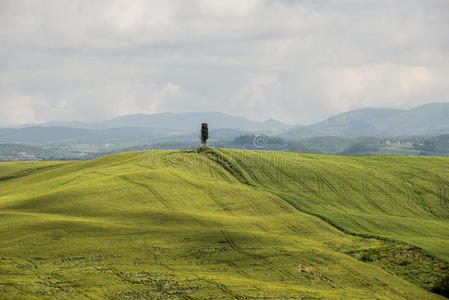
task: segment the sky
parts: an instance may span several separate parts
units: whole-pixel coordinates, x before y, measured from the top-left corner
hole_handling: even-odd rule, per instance
[[[218,111],[261,121],[271,118],[292,124],[308,124],[345,111],[367,107],[408,108],[431,102],[449,102],[449,0],[358,1],[334,0],[289,1],[285,0],[128,0],[124,1],[56,0],[0,0],[0,126],[50,121],[99,121],[127,114],[142,113]]]

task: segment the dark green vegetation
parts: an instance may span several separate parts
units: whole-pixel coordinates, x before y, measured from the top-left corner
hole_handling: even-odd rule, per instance
[[[56,153],[36,146],[22,144],[6,143],[8,144],[0,144],[0,160],[8,161],[23,160],[53,160],[57,158]]]
[[[154,151],[122,153],[87,161],[65,162],[0,162],[0,294],[5,298],[147,298],[212,299],[278,298],[437,299],[441,297],[431,291],[446,294],[449,256],[448,159],[431,157],[380,157],[344,156],[258,151],[225,150],[202,148],[194,151]]]
[[[449,296],[448,279],[448,264],[443,261],[425,253],[422,249],[403,244],[391,243],[387,246],[382,248],[373,248],[346,252],[364,262],[376,264],[386,270],[408,280],[413,283],[423,288],[440,294],[445,296]]]
[[[413,142],[413,146],[416,150],[420,151],[420,155],[448,155],[449,151],[449,134],[439,136],[430,138],[419,139],[417,138],[412,140]]]

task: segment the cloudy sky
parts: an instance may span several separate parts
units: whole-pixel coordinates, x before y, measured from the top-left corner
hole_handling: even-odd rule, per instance
[[[247,117],[254,120],[264,120],[271,117],[288,123],[305,124],[318,121],[335,113],[363,107],[384,107],[407,108],[430,102],[449,102],[449,0],[357,1],[230,0],[78,1],[0,0],[0,126],[57,120],[95,121],[132,113],[218,111]]]

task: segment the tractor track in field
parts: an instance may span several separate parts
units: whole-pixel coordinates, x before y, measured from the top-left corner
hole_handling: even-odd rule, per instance
[[[419,186],[422,190],[430,194],[431,194],[436,197],[439,198],[440,201],[443,201],[449,203],[449,198],[444,195],[445,194],[440,193],[428,188],[423,186]],[[437,182],[433,182],[439,187],[441,187],[441,183]]]
[[[354,201],[347,200],[349,199],[343,195],[323,176],[321,174],[326,172],[323,170],[320,172],[314,171],[316,170],[309,169],[309,171],[317,176],[320,182],[324,183],[326,186],[342,200],[347,204],[361,211],[366,211]],[[348,181],[346,181],[345,185],[346,185],[350,188],[355,192],[360,195],[368,201],[372,206],[377,208],[382,211],[383,211],[377,204],[364,193],[358,189],[358,188]],[[323,197],[319,194],[316,196],[322,199]],[[309,162],[309,164],[314,165],[316,166],[314,167],[320,168],[317,166]]]
[[[257,177],[254,175],[250,168],[245,164],[238,158],[234,158],[234,161],[247,173],[256,184],[259,184]],[[248,182],[247,184],[249,185],[253,185],[252,184]]]
[[[256,241],[260,243],[262,243],[262,239],[260,237],[257,233],[251,233],[251,237]]]
[[[280,267],[275,264],[268,261],[264,258],[260,256],[246,251],[237,246],[226,230],[221,230],[222,233],[226,241],[232,249],[252,259],[259,261],[273,269],[285,275],[291,279],[293,280],[297,280],[297,278],[291,274],[286,270]]]
[[[350,203],[352,201],[350,201],[335,188],[324,176],[321,176],[319,177],[322,182],[334,193],[342,200],[346,203]]]
[[[279,171],[284,175],[293,181],[298,183],[299,184],[303,185],[307,190],[315,196],[320,199],[322,199],[321,195],[317,192],[316,191],[316,190],[312,188],[308,185],[305,182],[301,181],[288,173],[288,172],[285,171],[280,169]],[[289,191],[293,191],[291,190],[289,189]]]
[[[439,204],[440,206],[444,208],[448,206],[449,204],[449,195],[448,190],[449,186],[449,182],[438,174],[435,174],[425,170],[417,169],[415,169],[419,172],[423,173],[427,175],[427,177],[420,177],[424,180],[428,182],[430,178],[430,181],[437,187],[438,191],[436,192],[431,189],[421,186],[419,186],[421,190],[425,191],[425,192],[429,193],[438,198]]]
[[[211,192],[206,190],[207,189],[202,189],[209,197],[211,199],[227,214],[232,214],[232,210],[228,207],[221,201],[216,197],[214,193]]]
[[[243,255],[248,257],[254,260],[254,261],[258,261],[262,263],[272,269],[282,274],[288,278],[295,281],[300,282],[301,282],[301,278],[299,278],[287,270],[269,261],[265,258],[260,255],[254,254],[244,250],[237,246],[227,231],[222,229],[221,231],[226,241],[232,249]],[[236,265],[234,264],[236,268],[241,269]],[[333,280],[327,279],[331,282]],[[328,277],[323,274],[323,276]],[[296,230],[293,231],[297,232]]]
[[[214,193],[211,192],[201,186],[190,181],[178,175],[175,175],[178,179],[185,183],[198,189],[199,190],[204,193],[211,199],[224,211],[228,214],[232,214],[232,210],[228,207],[215,196]]]
[[[440,192],[443,190],[436,191],[432,190],[424,187],[421,189],[428,193],[433,195],[434,196],[439,199],[439,203],[441,207],[442,206],[449,202],[449,198],[445,196],[443,192]],[[437,216],[436,214],[435,216]]]
[[[45,166],[39,167],[31,168],[23,170],[20,171],[11,175],[0,177],[0,182],[13,179],[21,178],[41,171],[55,168],[64,166],[64,164],[56,164],[54,165]]]
[[[219,289],[225,294],[235,299],[246,299],[246,297],[244,297],[236,293],[229,289],[226,285],[222,284],[210,279],[200,278],[199,279],[204,281],[212,285],[213,285]]]
[[[261,210],[258,208],[250,198],[247,198],[246,200],[251,208],[252,208],[256,215],[258,215],[262,214]]]
[[[282,200],[284,199],[280,199],[280,201],[276,199],[276,200],[272,202],[275,203],[280,209],[286,213],[290,214],[292,213],[292,209],[288,207],[291,205],[285,205],[285,201]],[[268,192],[272,193],[269,191],[268,191]]]
[[[438,181],[449,187],[449,181],[448,181],[442,177],[438,174],[433,174],[433,177]]]
[[[419,216],[419,214],[415,213],[417,212],[411,208],[413,207],[417,207],[424,210],[432,216],[434,216],[433,212],[430,206],[427,205],[423,197],[416,193],[414,187],[415,185],[411,182],[407,180],[401,182],[403,186],[408,197],[407,198],[407,209],[411,214],[415,216]],[[421,186],[417,186],[421,189],[424,188]]]
[[[394,197],[392,197],[390,193],[389,193],[383,188],[373,181],[371,181],[370,184],[374,186],[377,190],[383,194],[389,199],[392,201],[395,201]]]
[[[243,268],[238,267],[235,263],[230,260],[226,260],[226,264],[236,272],[241,275],[247,278],[250,278],[249,274],[242,269]]]
[[[376,204],[377,203],[373,200],[365,193],[356,187],[352,185],[351,184],[351,188],[360,195],[368,201],[371,206],[386,214],[389,214],[383,208]]]
[[[230,177],[225,174],[220,168],[221,167],[215,167],[214,169],[217,174],[224,180],[227,182],[232,183],[234,182],[230,179]]]
[[[292,225],[288,225],[284,223],[284,225],[290,229],[292,231],[298,235],[303,236],[305,235],[293,226]]]
[[[409,208],[411,204],[415,205],[435,217],[435,215],[430,207],[426,203],[422,196],[418,194],[405,185],[403,180],[395,175],[388,174],[401,182],[400,183],[405,189],[405,193],[412,193],[412,198],[416,199],[418,202],[413,201],[409,196],[407,209],[412,215],[419,216],[413,209]],[[377,184],[374,180],[370,180],[369,184],[376,188],[378,190],[385,195],[391,200],[396,202],[396,199],[392,195],[391,189],[398,193],[404,193],[404,190],[392,184],[385,179],[377,176],[372,172],[357,169],[358,171],[363,172],[374,179],[381,182],[387,186],[388,190],[383,189],[382,187]],[[416,186],[422,190],[428,193],[433,195],[438,198],[440,202],[440,206],[445,207],[447,202],[449,204],[449,198],[443,193],[433,191],[420,185],[417,185],[407,180],[405,181],[412,186]],[[431,173],[425,170],[413,168],[420,174],[424,173],[429,176],[417,176],[421,179],[428,182],[430,178],[436,178],[431,180],[433,183],[434,181],[437,186],[439,182],[449,185],[449,182],[437,174]],[[334,167],[342,171],[346,170],[338,166],[334,165]],[[350,188],[355,187],[351,184],[349,184]],[[359,191],[362,195],[364,194]]]
[[[279,179],[277,179],[269,172],[264,168],[261,166],[260,165],[259,170],[272,181],[280,184],[280,183]]]
[[[269,261],[265,258],[260,255],[251,253],[246,251],[242,249],[236,249],[238,252],[252,259],[252,260],[260,262],[271,269],[278,272],[282,274],[291,280],[298,282],[301,282],[301,278],[299,278],[296,276],[292,274],[287,270]]]
[[[312,188],[304,182],[298,179],[291,175],[287,172],[282,170],[280,170],[280,172],[293,181],[298,183],[305,187],[310,192],[318,199],[321,201],[326,199],[321,194]],[[343,200],[344,202],[349,204],[355,208],[360,209],[362,212],[363,210],[360,206],[356,205],[353,201],[349,201],[346,197],[342,196],[336,189],[328,180],[321,176],[319,176],[320,183],[321,182],[322,182],[331,189],[331,191],[339,196],[339,198]],[[288,188],[287,188],[289,192],[291,192],[295,193],[295,191]],[[310,172],[314,173],[316,172],[312,171]],[[349,184],[347,185],[351,186],[353,185]]]
[[[158,194],[154,189],[147,185],[140,182],[135,181],[124,175],[120,175],[119,178],[132,184],[135,185],[142,187],[148,190],[163,206],[169,210],[173,211],[174,209],[165,202],[167,201],[164,201],[163,197]]]
[[[236,245],[232,239],[227,231],[222,229],[221,231],[226,241],[232,249],[236,249]]]
[[[190,207],[194,208],[196,207],[193,200],[192,200],[184,194],[179,192],[176,187],[169,184],[166,185],[177,194],[180,198],[184,200],[183,203],[184,204],[188,204]]]
[[[307,263],[296,256],[283,249],[279,249],[285,251],[282,251],[282,255],[289,257],[291,260],[302,265],[307,265]],[[341,288],[343,288],[343,285],[339,284],[323,273],[316,269],[315,268],[315,272],[319,273],[318,274],[329,282]]]
[[[385,179],[381,177],[376,176],[374,173],[369,171],[370,170],[365,170],[353,167],[357,170],[357,171],[365,174],[373,178],[378,181],[383,182],[386,186],[390,187],[388,189],[390,190],[391,188],[396,189],[395,192],[402,192],[402,191]],[[348,171],[348,169],[345,169],[339,166],[334,164],[332,167],[339,170],[343,173]],[[392,200],[391,191],[386,191],[382,189]],[[311,162],[307,162],[312,165],[313,165],[318,168],[320,167]],[[346,180],[348,186],[350,187],[353,185],[350,183]],[[369,184],[373,184],[373,180],[370,180]],[[395,178],[396,178],[396,176],[390,175]],[[341,175],[340,178],[342,178]]]
[[[247,179],[240,169],[235,166],[225,155],[225,154],[220,151],[215,150],[207,148],[209,149],[201,149],[196,153],[203,156],[211,161],[216,164],[220,166],[225,170],[238,181],[244,184],[248,185],[253,186]]]
[[[214,193],[211,192],[206,189],[202,188],[199,189],[206,194],[211,199],[227,214],[232,214],[232,210],[228,207],[221,201],[216,197]]]
[[[433,182],[437,185],[439,190],[437,194],[440,202],[440,206],[445,207],[448,203],[449,205],[449,193],[448,195],[449,182],[437,174],[433,174],[432,179],[433,177]]]

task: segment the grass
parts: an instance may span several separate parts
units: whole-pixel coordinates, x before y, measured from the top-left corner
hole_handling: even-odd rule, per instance
[[[436,299],[440,297],[431,290],[444,294],[444,279],[448,272],[446,268],[449,258],[446,190],[448,178],[449,159],[408,157],[350,157],[277,152],[230,150],[202,148],[195,151],[161,151],[121,153],[89,161],[65,162],[32,162],[0,163],[0,278],[0,294],[2,298],[19,299],[46,298],[86,298],[211,299],[279,298]],[[409,263],[408,249],[416,249],[416,259],[422,264]]]
[[[255,180],[262,186],[284,198],[295,206],[303,211],[318,215],[348,232],[365,235],[371,235],[413,244],[427,250],[441,259],[449,261],[449,159],[437,157],[377,156],[347,156],[265,152],[250,152],[243,155],[232,150],[223,150],[229,157],[235,157],[235,161],[247,166]]]

